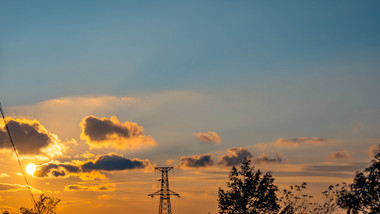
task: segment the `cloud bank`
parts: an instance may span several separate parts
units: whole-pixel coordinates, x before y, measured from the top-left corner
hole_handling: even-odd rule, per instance
[[[137,123],[128,122],[122,123],[114,116],[109,119],[107,118],[100,118],[93,116],[88,116],[83,119],[80,125],[82,129],[81,138],[83,140],[92,148],[107,148],[111,147],[117,149],[137,149],[142,147],[151,146],[156,146],[156,141],[150,136],[145,136],[143,132],[143,127],[138,125]]]

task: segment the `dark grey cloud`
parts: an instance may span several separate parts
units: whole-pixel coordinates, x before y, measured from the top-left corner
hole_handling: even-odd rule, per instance
[[[38,121],[34,120],[17,120],[11,119],[7,121],[7,123],[12,137],[17,149],[20,154],[40,154],[42,149],[47,148],[50,144],[54,143],[54,139],[51,135]],[[11,149],[12,147],[10,140],[5,127],[0,129],[0,148],[4,148]]]
[[[213,155],[211,154],[205,154],[203,155],[196,155],[189,157],[181,157],[180,159],[181,163],[178,166],[187,168],[185,167],[197,168],[213,166],[214,164],[213,159]]]
[[[101,156],[94,161],[90,161],[82,165],[81,166],[82,170],[85,171],[99,170],[110,171],[128,170],[135,169],[141,169],[147,167],[150,163],[146,161],[137,159],[131,160],[115,154],[113,154],[109,155]]]
[[[60,163],[48,162],[50,163],[46,163],[39,166],[37,166],[34,176],[39,177],[49,177],[50,173],[53,177],[63,177],[67,175],[69,173],[78,173],[82,171],[81,167],[77,165],[70,163]]]
[[[240,163],[243,159],[245,157],[249,159],[253,157],[251,153],[248,150],[248,149],[240,147],[235,147],[233,148],[227,149],[228,152],[229,153],[222,156],[221,157],[218,162],[218,164],[225,166],[232,166],[240,164]]]
[[[127,138],[130,137],[130,132],[130,130],[126,127],[124,127],[106,118],[100,119],[96,117],[92,116],[91,116],[84,118],[84,134],[89,137],[91,141],[103,141],[107,139],[109,135],[111,135],[115,134],[121,137]],[[131,133],[132,134],[142,134],[140,133]]]
[[[262,154],[258,156],[258,157],[253,160],[254,163],[259,163],[257,164],[266,163],[281,163],[283,160],[283,155],[279,154],[280,153],[275,153],[275,157],[272,158],[267,155],[266,153],[262,153]]]
[[[143,131],[143,127],[138,125],[137,123],[128,122],[122,123],[114,116],[109,119],[107,118],[100,118],[93,116],[88,116],[83,119],[80,125],[82,129],[81,137],[91,148],[112,147],[118,149],[133,149],[138,148],[144,146],[152,146],[157,145],[155,141],[152,137],[144,135]]]
[[[117,171],[139,169],[143,169],[151,166],[150,160],[132,159],[128,159],[116,154],[111,154],[107,155],[99,156],[94,160],[90,160],[85,162],[79,163],[61,163],[51,162],[43,164],[37,167],[36,171],[33,176],[40,177],[60,177],[77,176],[81,177],[80,174],[85,174],[87,173],[89,177],[99,178],[99,174],[91,174],[92,171]]]

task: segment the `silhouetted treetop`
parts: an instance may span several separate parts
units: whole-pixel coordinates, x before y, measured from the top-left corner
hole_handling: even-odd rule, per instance
[[[241,163],[240,170],[233,166],[229,175],[229,182],[226,183],[228,188],[226,191],[219,187],[218,195],[219,209],[219,214],[248,214],[271,213],[276,213],[280,208],[276,194],[278,187],[272,183],[275,181],[270,172],[264,174],[259,170],[255,170],[253,166],[250,166],[251,161],[245,157]]]

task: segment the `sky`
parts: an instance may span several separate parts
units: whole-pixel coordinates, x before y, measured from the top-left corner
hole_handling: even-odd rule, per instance
[[[63,200],[57,213],[109,213],[124,210],[128,213],[157,213],[159,198],[151,199],[148,195],[158,190],[160,173],[154,172],[155,166],[172,166],[169,176],[170,188],[181,195],[180,199],[172,198],[173,212],[183,214],[217,212],[217,187],[225,188],[229,170],[245,156],[250,158],[256,169],[271,171],[280,189],[305,181],[314,195],[322,192],[331,184],[351,182],[355,172],[368,166],[373,155],[380,149],[380,106],[380,2],[375,0],[361,1],[341,0],[327,1],[100,1],[2,0],[0,6],[0,99],[23,166],[34,164],[37,171],[26,175],[36,197],[43,193]],[[0,128],[0,210],[16,211],[20,206],[33,207],[23,178],[1,120]]]

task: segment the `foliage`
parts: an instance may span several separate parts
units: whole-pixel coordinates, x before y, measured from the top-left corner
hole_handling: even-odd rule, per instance
[[[310,203],[310,198],[312,198],[312,196],[305,194],[302,191],[307,188],[307,183],[304,182],[300,185],[290,186],[289,189],[284,189],[283,192],[283,196],[280,198],[283,204],[283,208],[281,212],[281,214],[285,214],[304,213],[311,213],[312,208],[311,205],[313,205],[311,201]]]
[[[48,197],[43,194],[42,194],[39,199],[35,204],[35,208],[29,209],[30,208],[21,207],[20,210],[21,214],[53,214],[57,213],[55,211],[57,207],[60,202],[60,199],[55,198],[51,197]]]
[[[250,166],[251,161],[245,158],[241,163],[240,170],[239,172],[235,166],[232,167],[229,176],[229,182],[227,182],[227,187],[229,188],[226,192],[220,187],[218,192],[219,212],[221,214],[246,214],[275,213],[279,210],[278,199],[275,193],[278,191],[278,187],[272,183],[275,181],[270,172],[264,174],[259,170],[255,171],[253,167]]]
[[[335,185],[330,185],[327,190],[322,192],[322,197],[314,197],[303,192],[307,188],[307,184],[305,182],[300,185],[291,186],[287,189],[283,190],[283,196],[280,198],[282,202],[282,209],[280,214],[294,214],[298,213],[303,214],[309,213],[310,214],[330,214],[338,211],[342,211],[338,208],[337,202],[336,204],[337,199],[337,195],[339,184]]]
[[[357,213],[360,211],[364,213],[369,213],[371,214],[380,213],[380,185],[379,181],[380,175],[380,151],[372,161],[372,165],[364,170],[363,172],[357,172],[353,183],[349,185],[345,184],[342,188],[338,193],[338,200],[337,202],[340,207],[347,209],[347,213]]]
[[[321,199],[322,204],[317,204],[317,205],[314,210],[314,213],[320,213],[327,214],[332,213],[340,208],[338,208],[337,199],[337,195],[339,191],[339,190],[335,189],[337,188],[341,185],[337,184],[334,186],[335,185],[330,185],[328,188],[328,190],[322,192],[323,196],[322,201]]]

